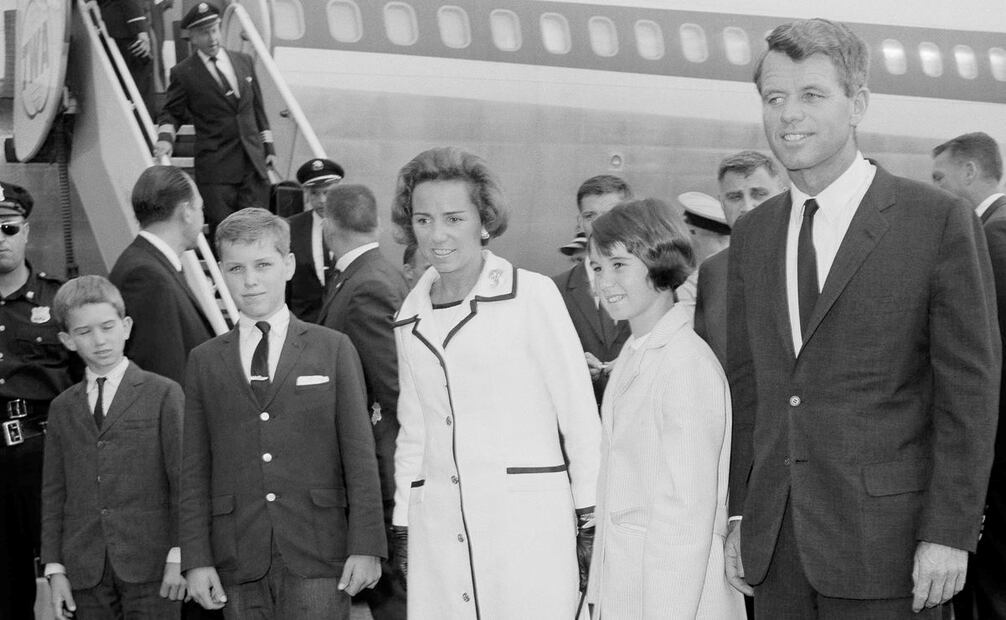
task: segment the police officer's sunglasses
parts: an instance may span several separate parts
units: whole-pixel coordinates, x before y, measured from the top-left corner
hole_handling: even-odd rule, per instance
[[[2,223],[0,226],[0,231],[4,236],[11,237],[17,235],[21,230],[23,226],[22,224],[12,223]]]

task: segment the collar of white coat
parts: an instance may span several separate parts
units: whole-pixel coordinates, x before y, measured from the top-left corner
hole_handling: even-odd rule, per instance
[[[477,312],[477,304],[507,300],[515,297],[517,290],[517,269],[508,261],[487,250],[482,250],[484,265],[476,283],[462,301],[462,305],[470,306],[473,314]],[[435,268],[426,270],[405,300],[396,317],[395,328],[418,321],[432,313],[432,303],[430,297],[430,292],[433,285],[440,277]]]

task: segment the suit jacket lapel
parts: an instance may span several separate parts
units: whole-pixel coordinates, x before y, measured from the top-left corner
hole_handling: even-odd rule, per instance
[[[184,278],[184,274],[176,270],[174,266],[164,254],[148,240],[141,236],[137,236],[135,241],[138,249],[151,256],[174,280],[190,301],[205,324],[211,334],[215,332],[204,314],[200,304]]]
[[[291,315],[286,337],[277,365],[277,369],[269,387],[263,408],[267,408],[271,403],[292,370],[297,364],[304,347],[302,337],[305,331],[305,324]]]
[[[259,404],[257,399],[251,389],[250,382],[244,371],[240,353],[240,334],[238,326],[236,326],[221,336],[220,356],[220,367],[230,374],[230,379],[233,384],[239,386],[238,391],[258,408]]]
[[[79,418],[79,423],[96,436],[98,431],[93,419],[93,414],[88,401],[87,386],[86,378],[69,388],[73,390],[73,400],[76,404],[76,410],[73,415]]]
[[[228,89],[225,83],[219,82],[203,61],[201,56],[197,53],[193,53],[193,60],[196,67],[194,68],[196,76],[205,83],[205,88],[213,92],[229,106],[235,107],[237,102],[225,94]],[[234,68],[234,61],[230,63]],[[222,74],[221,72],[221,79],[225,79]]]
[[[890,190],[890,179],[888,174],[878,166],[874,180],[858,207],[840,246],[809,321],[807,330],[803,337],[803,344],[807,343],[852,278],[889,228],[889,223],[881,212],[895,203],[895,197]]]
[[[584,266],[577,266],[573,270],[568,281],[567,287],[570,291],[577,308],[589,324],[599,340],[606,343],[605,334],[602,328],[598,309]]]
[[[99,435],[104,434],[116,423],[139,396],[138,386],[143,383],[138,367],[130,362],[111,403],[107,405],[105,415]]]
[[[769,234],[764,238],[776,240],[768,248],[764,263],[768,272],[766,276],[766,292],[774,308],[774,314],[779,334],[790,357],[795,357],[788,302],[787,279],[787,258],[786,254],[789,222],[792,205],[791,193],[787,190],[783,199],[783,205],[773,214],[774,218],[769,224]]]

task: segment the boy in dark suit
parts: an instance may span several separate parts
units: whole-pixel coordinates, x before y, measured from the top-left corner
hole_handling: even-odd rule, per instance
[[[65,347],[79,354],[87,365],[86,378],[59,395],[51,404],[46,438],[43,482],[42,559],[51,587],[55,618],[92,618],[139,617],[155,619],[177,619],[187,586],[181,576],[177,533],[178,481],[183,403],[183,394],[178,383],[142,370],[122,355],[132,324],[118,290],[101,276],[82,276],[62,286],[54,299],[52,313],[62,329],[59,336]]]
[[[362,369],[355,349],[346,335],[293,318],[284,301],[286,283],[295,271],[287,222],[263,209],[247,208],[230,215],[217,228],[216,239],[224,279],[241,314],[236,328],[192,350],[186,374],[185,436],[182,463],[180,533],[184,568],[192,596],[207,609],[223,609],[225,618],[296,618],[300,620],[349,618],[350,596],[377,583],[386,545],[374,442],[367,410]]]

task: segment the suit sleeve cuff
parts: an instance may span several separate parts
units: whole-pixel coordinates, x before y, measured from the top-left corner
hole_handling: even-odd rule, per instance
[[[180,547],[171,547],[167,555],[166,563],[181,563],[181,551]]]
[[[728,523],[737,522],[741,521],[744,518],[740,515],[733,515],[735,516],[730,516],[728,519]]]
[[[48,578],[50,576],[56,574],[66,574],[65,566],[59,563],[46,563],[44,570],[44,577]]]

